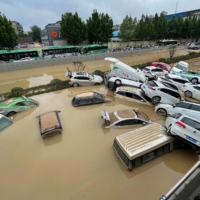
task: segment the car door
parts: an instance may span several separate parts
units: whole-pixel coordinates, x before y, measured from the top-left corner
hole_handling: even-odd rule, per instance
[[[24,102],[26,107],[25,109],[29,109],[35,107],[37,104],[31,101],[26,101]]]
[[[21,112],[27,109],[26,108],[25,102],[19,102],[15,104],[14,112],[15,111],[16,112]]]
[[[172,109],[173,113],[180,113],[188,115],[187,114],[187,113],[190,114],[193,112],[190,110],[191,105],[189,103],[183,102],[179,102],[181,103],[176,103],[175,106],[174,104]]]
[[[199,119],[200,113],[200,104],[191,104],[190,110],[188,111],[190,111],[189,115],[194,118],[197,119]]]
[[[94,85],[93,84],[90,80],[89,82],[89,77],[83,76],[81,76],[80,75],[79,80],[82,86],[90,85]]]
[[[180,94],[173,91],[167,88],[161,88],[160,91],[161,102],[164,103],[172,104],[180,102],[181,97]]]
[[[191,86],[195,89],[192,90],[192,96],[197,99],[200,100],[200,86]]]

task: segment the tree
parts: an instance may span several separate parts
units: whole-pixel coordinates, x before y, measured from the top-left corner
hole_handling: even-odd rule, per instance
[[[170,45],[169,49],[170,57],[170,61],[172,59],[176,51],[177,47],[176,45]]]
[[[18,33],[18,37],[24,37],[22,38],[30,37],[29,34],[22,33]]]
[[[16,33],[15,32],[14,27],[13,29],[11,21],[7,19],[5,15],[1,15],[0,13],[0,49],[11,48],[11,50],[15,46],[17,45],[17,41],[18,37]]]
[[[70,44],[77,45],[81,43],[85,40],[86,40],[87,36],[87,29],[86,25],[78,15],[77,11],[74,15],[70,12],[68,12],[62,15],[61,25],[61,29],[60,29],[62,37],[66,39],[69,45]]]
[[[85,64],[79,61],[74,61],[72,64],[75,72],[79,72],[84,71],[85,67],[86,67]]]
[[[168,24],[167,20],[162,12],[159,17],[158,28],[159,38],[162,39],[166,38],[168,31]]]
[[[176,38],[177,36],[177,19],[173,16],[168,22],[168,37],[171,38]]]
[[[90,16],[88,20],[87,21],[88,39],[90,43],[107,42],[112,37],[113,27],[113,20],[108,16],[110,15],[102,13],[100,14],[96,11],[98,10],[94,10],[91,17]]]
[[[30,27],[31,31],[27,33],[32,37],[32,38],[34,42],[40,42],[41,44],[41,28],[35,25]]]
[[[127,41],[128,41],[132,40],[135,36],[135,29],[137,24],[137,20],[135,17],[134,19],[130,16],[129,18],[128,14],[123,20],[123,21],[120,27],[119,38],[121,38]]]

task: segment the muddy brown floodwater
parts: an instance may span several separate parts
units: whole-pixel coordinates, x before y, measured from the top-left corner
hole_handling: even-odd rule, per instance
[[[5,200],[76,200],[86,199],[89,200],[128,200],[132,199],[143,200],[153,200],[158,199],[170,189],[197,161],[198,157],[193,151],[186,149],[176,149],[138,167],[131,172],[129,172],[118,158],[112,148],[114,137],[142,126],[138,125],[127,128],[117,128],[105,129],[103,121],[101,117],[101,109],[111,112],[116,110],[130,108],[136,108],[146,113],[152,121],[164,124],[165,118],[159,116],[155,114],[153,106],[144,105],[115,98],[114,102],[109,103],[76,108],[72,107],[71,102],[74,95],[81,92],[90,91],[95,91],[112,95],[113,92],[102,86],[72,88],[35,96],[31,97],[40,103],[39,107],[17,114],[13,118],[14,122],[12,125],[0,132],[0,158],[1,162],[0,179],[0,199]],[[58,135],[46,139],[42,139],[39,132],[39,128],[37,116],[48,111],[61,110],[60,116],[63,129],[62,135]]]

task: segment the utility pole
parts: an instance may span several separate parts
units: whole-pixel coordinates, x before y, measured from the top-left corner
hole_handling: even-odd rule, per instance
[[[178,1],[176,4],[175,13],[176,15],[178,5]]]

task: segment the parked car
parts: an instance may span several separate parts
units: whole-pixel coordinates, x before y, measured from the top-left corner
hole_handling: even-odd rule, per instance
[[[176,74],[186,78],[193,84],[195,84],[200,83],[200,71],[182,71],[174,73]]]
[[[49,137],[53,136],[57,134],[61,134],[62,132],[62,127],[59,115],[59,113],[60,111],[55,110],[57,111],[52,111],[42,114],[38,116],[39,122],[40,133],[43,139],[47,137]]]
[[[110,78],[114,76],[114,77],[118,77],[127,79],[135,81],[139,81],[143,83],[146,79],[145,75],[141,70],[137,68],[133,68],[122,62],[115,58],[109,57],[107,57],[103,59],[112,62],[112,64],[110,64],[110,72],[108,73],[108,77]]]
[[[145,94],[146,96],[150,98],[153,105],[157,105],[159,103],[165,103],[172,104],[177,103],[184,100],[181,96],[178,91],[172,88],[168,85],[164,85],[158,81],[153,81],[154,80],[150,81],[144,81],[146,82],[142,84],[141,88]]]
[[[169,135],[172,135],[180,139],[190,145],[199,153],[200,153],[200,121],[187,115],[185,115],[180,113],[176,113],[167,117],[165,122],[165,126]]]
[[[98,85],[102,84],[103,80],[101,76],[96,75],[92,75],[86,72],[72,72],[68,71],[65,75],[65,77],[69,77],[70,79],[68,80],[70,85],[74,86],[75,87],[81,86]]]
[[[170,73],[172,74],[176,73],[175,74],[178,72],[184,71],[188,71],[189,65],[188,63],[183,61],[180,61],[174,65],[171,70]]]
[[[15,114],[19,112],[21,112],[34,107],[39,105],[40,104],[36,101],[30,98],[23,96],[22,97],[18,97],[12,98],[6,101],[2,102],[0,102],[0,114],[2,114],[6,116],[10,116]]]
[[[165,116],[170,115],[176,113],[180,113],[185,114],[194,118],[198,118],[200,114],[200,104],[195,102],[183,101],[185,102],[180,102],[172,105],[166,104],[159,104],[156,106],[155,107],[155,112],[159,113],[161,115],[167,117]]]
[[[77,107],[81,106],[97,104],[105,103],[113,101],[115,99],[112,96],[108,95],[104,95],[97,92],[85,92],[83,93],[82,93],[75,95],[73,99],[72,98],[72,103],[73,107]]]
[[[161,68],[163,70],[167,71],[169,73],[171,71],[171,67],[167,64],[163,62],[153,62],[152,61],[151,66],[156,66],[154,67]]]
[[[138,81],[135,81],[127,79],[117,77],[113,77],[109,78],[108,75],[108,73],[104,73],[104,80],[105,86],[106,84],[108,88],[112,90],[119,86],[131,86],[139,88],[141,86],[142,82]]]
[[[195,43],[191,43],[188,47],[188,49],[199,50],[200,49],[200,45]]]
[[[184,92],[185,97],[189,97],[189,98],[191,97],[195,99],[200,100],[200,84],[196,85],[197,84],[193,85],[195,84],[184,84],[181,88],[180,86],[180,90],[183,92]]]
[[[122,87],[117,87],[114,94],[115,97],[131,101],[144,104],[148,105],[152,105],[151,104],[147,99],[147,98],[144,94],[144,92],[140,89],[139,89],[132,87],[120,86]]]
[[[138,111],[134,109],[127,109],[125,110],[120,110],[109,113],[108,113],[104,110],[101,111],[102,115],[103,120],[104,119],[106,126],[105,128],[116,127],[121,127],[133,125],[140,124],[147,124],[151,122],[146,114],[140,111]]]
[[[159,68],[152,66],[148,66],[144,68],[143,71],[146,77],[152,77],[156,75],[157,76],[165,76],[163,75],[168,74],[168,72],[164,70],[163,70],[160,68]]]
[[[12,120],[8,118],[1,114],[0,115],[0,131],[1,131],[12,124],[14,122]]]

